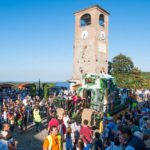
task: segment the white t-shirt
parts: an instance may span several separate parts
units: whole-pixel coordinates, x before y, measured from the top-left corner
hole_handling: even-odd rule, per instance
[[[74,133],[76,130],[80,132],[80,125],[77,125],[75,121],[74,123],[71,124],[71,132],[72,130],[71,136],[73,140],[74,138]]]
[[[7,131],[2,131],[0,132],[4,138],[5,137],[9,134],[8,133]]]
[[[71,128],[72,132],[75,132],[76,130],[80,132],[80,126],[75,123],[77,122],[71,124]]]
[[[68,115],[66,116],[64,116],[63,119],[64,125],[65,123],[66,129],[68,127],[68,123],[69,119]]]
[[[23,102],[24,105],[27,106],[27,99],[24,99]]]
[[[3,114],[5,121],[7,118],[7,112],[5,111],[4,110]]]

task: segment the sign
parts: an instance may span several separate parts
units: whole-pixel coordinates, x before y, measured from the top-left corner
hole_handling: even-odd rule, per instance
[[[85,78],[85,82],[87,83],[90,83],[95,84],[95,79],[93,78]]]

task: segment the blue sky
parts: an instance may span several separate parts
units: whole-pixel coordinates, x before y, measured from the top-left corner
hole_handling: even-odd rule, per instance
[[[71,78],[73,65],[73,52],[74,30],[74,17],[73,13],[77,11],[92,5],[98,4],[105,9],[111,14],[109,20],[109,60],[120,53],[122,53],[130,57],[134,61],[134,65],[138,67],[143,71],[150,71],[150,10],[150,0],[0,0],[0,81],[36,81],[40,78],[43,81],[64,81]]]

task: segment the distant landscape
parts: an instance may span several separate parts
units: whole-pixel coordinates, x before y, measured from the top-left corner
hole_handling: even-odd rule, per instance
[[[5,83],[13,84],[17,86],[18,85],[22,83],[28,83],[26,82],[31,83],[37,84],[35,85],[38,86],[39,85],[39,81],[28,81],[30,82],[26,81],[24,81],[20,82],[22,81],[19,82],[15,81],[17,82],[13,81],[14,82],[8,81],[4,81],[6,82],[2,81],[4,82],[0,81],[0,84]],[[150,72],[142,72],[141,75],[144,79],[149,80],[150,80]],[[53,83],[55,82],[46,81],[48,82],[43,81],[45,82],[40,81],[42,82],[40,83],[41,85],[45,83],[50,84],[48,83]],[[61,81],[64,82],[68,82],[66,81]]]
[[[150,81],[150,72],[143,72],[141,73],[143,78],[145,79],[149,79]]]

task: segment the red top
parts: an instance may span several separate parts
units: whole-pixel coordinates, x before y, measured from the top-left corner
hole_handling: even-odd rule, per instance
[[[92,132],[89,126],[82,126],[80,130],[80,135],[84,136],[83,137],[82,139],[84,143],[92,143]]]
[[[77,95],[74,95],[72,98],[75,105],[78,99]]]

